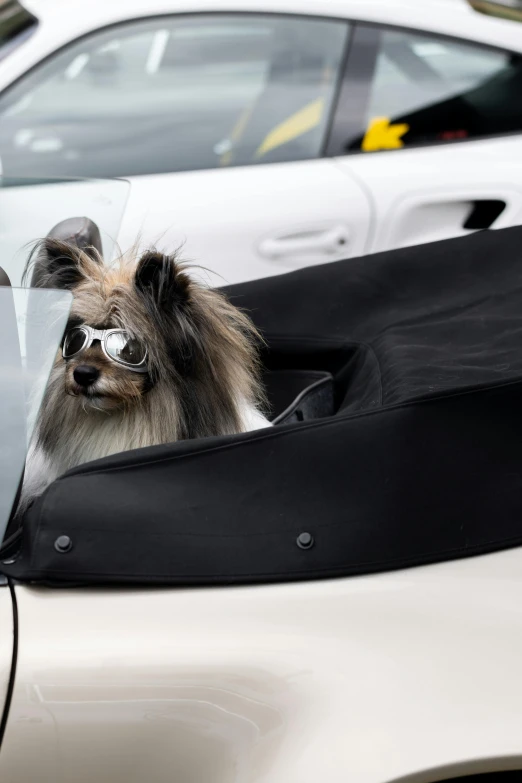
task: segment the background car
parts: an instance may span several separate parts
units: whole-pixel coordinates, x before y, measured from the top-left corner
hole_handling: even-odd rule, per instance
[[[274,274],[297,267],[522,222],[522,28],[515,22],[488,17],[473,10],[465,0],[293,0],[136,0],[69,4],[56,0],[4,0],[0,8],[0,156],[5,176],[56,177],[128,177],[134,183],[119,240],[123,249],[134,242],[139,231],[143,243],[171,249],[184,244],[184,254],[231,282]]]

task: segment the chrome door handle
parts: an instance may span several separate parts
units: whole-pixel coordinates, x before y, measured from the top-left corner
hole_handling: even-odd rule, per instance
[[[328,255],[339,253],[343,246],[347,244],[349,237],[349,229],[342,224],[326,230],[312,231],[266,239],[259,244],[259,251],[263,256],[274,259],[311,252]]]

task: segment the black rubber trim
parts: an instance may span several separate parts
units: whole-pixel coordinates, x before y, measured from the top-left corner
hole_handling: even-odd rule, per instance
[[[0,751],[1,749],[3,740],[7,724],[14,689],[16,674],[16,669],[18,653],[18,611],[15,590],[12,580],[8,578],[8,584],[12,601],[13,623],[13,643],[11,665],[10,675],[5,702],[0,723]]]

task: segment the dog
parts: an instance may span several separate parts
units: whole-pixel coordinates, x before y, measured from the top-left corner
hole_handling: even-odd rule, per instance
[[[25,275],[37,268],[38,286],[72,291],[73,302],[61,349],[55,361],[41,406],[27,463],[19,511],[24,510],[57,476],[82,463],[127,450],[181,440],[245,432],[270,425],[262,410],[264,400],[260,379],[259,347],[261,339],[251,320],[222,294],[195,281],[177,255],[166,255],[151,249],[137,258],[122,256],[114,266],[107,266],[95,248],[82,249],[55,239],[45,239],[29,260]]]

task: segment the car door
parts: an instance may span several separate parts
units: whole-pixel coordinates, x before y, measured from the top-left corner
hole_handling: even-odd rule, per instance
[[[471,43],[413,31],[358,24],[353,36],[346,76],[328,149],[342,171],[364,183],[371,194],[375,209],[375,229],[368,249],[374,251],[414,244],[465,234],[477,229],[498,228],[520,223],[522,216],[522,56]]]
[[[76,42],[27,74],[0,98],[0,155],[6,176],[114,176],[132,179],[131,195],[119,239],[123,250],[134,243],[139,233],[142,244],[156,244],[168,251],[184,244],[184,256],[218,273],[213,282],[254,278],[365,252],[370,222],[370,204],[364,189],[323,154],[351,27],[341,20],[323,20],[296,16],[224,13],[173,16],[137,21],[102,30]]]

